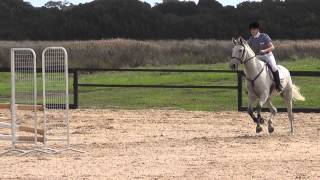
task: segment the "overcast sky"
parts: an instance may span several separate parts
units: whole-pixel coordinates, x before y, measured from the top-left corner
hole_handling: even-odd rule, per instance
[[[240,2],[246,0],[217,0],[224,5],[235,5]],[[48,1],[50,0],[25,0],[23,1],[27,1],[31,2],[32,5],[37,6],[42,6]],[[93,0],[67,0],[70,2],[74,4],[84,3],[92,1]],[[158,2],[162,2],[162,0],[143,0],[153,5],[154,3]],[[196,2],[199,0],[192,0]]]

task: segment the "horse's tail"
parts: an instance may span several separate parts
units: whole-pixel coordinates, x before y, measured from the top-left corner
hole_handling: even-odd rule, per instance
[[[292,90],[293,100],[295,101],[299,100],[297,101],[305,101],[305,97],[301,94],[300,89],[299,87],[293,84]]]

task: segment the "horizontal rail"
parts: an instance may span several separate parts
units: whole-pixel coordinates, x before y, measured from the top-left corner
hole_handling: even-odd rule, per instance
[[[28,132],[31,133],[35,133],[35,128],[26,126],[16,125],[16,128],[20,131]],[[0,129],[7,129],[12,128],[12,124],[10,123],[0,122]],[[44,135],[44,129],[37,129],[37,134]]]
[[[80,68],[75,70],[80,71],[85,71],[90,72],[94,71],[99,72],[110,72],[114,71],[115,72],[191,72],[208,73],[237,73],[237,71],[225,70],[208,70],[190,69],[104,69],[98,68],[94,69],[88,68]]]
[[[69,71],[69,73],[73,73],[79,71],[79,72],[84,71],[90,72],[94,71],[99,72],[113,72],[111,71],[118,72],[178,72],[190,72],[209,73],[233,73],[244,72],[242,71],[222,70],[209,70],[189,69],[143,69],[112,69],[106,68],[108,69],[98,68],[93,68],[95,69],[89,68],[70,68]],[[320,76],[320,71],[290,71],[290,74],[293,76]],[[10,72],[10,68],[0,68],[0,72]],[[41,72],[42,70],[41,68],[37,68],[37,72]]]
[[[316,109],[318,108],[293,108],[293,112],[300,113],[320,113],[320,108]],[[287,112],[287,109],[285,108],[277,108],[277,111],[280,112]],[[238,110],[241,111],[247,111],[247,107],[242,107]],[[267,108],[262,108],[262,112],[268,112],[271,111]],[[255,107],[254,110],[256,110]]]
[[[42,143],[44,142],[44,138],[43,137],[39,137],[35,138],[34,136],[16,136],[16,141],[20,141],[16,143],[23,142],[34,142],[35,140],[36,138],[38,142],[42,142]],[[4,135],[0,134],[0,140],[5,141],[10,141],[12,140],[12,136],[10,135]]]
[[[190,72],[209,73],[236,73],[234,74],[241,72],[243,73],[243,71],[222,70],[212,70],[206,69],[208,70],[190,69],[112,69],[94,68],[96,69],[88,68],[80,68],[76,69],[72,69],[75,71],[83,71],[94,72],[92,71],[101,72],[113,72],[111,71],[118,72]],[[293,76],[320,76],[320,71],[290,71],[290,74]]]
[[[315,77],[319,76],[320,78],[320,71],[292,71],[290,72],[291,76],[300,76],[304,77],[302,76],[307,77]]]
[[[11,69],[9,68],[0,68],[0,72],[11,72]]]
[[[113,88],[111,87],[118,88],[165,88],[182,89],[238,89],[238,87],[236,86],[206,86],[188,85],[128,85],[110,84],[78,84],[79,87],[106,87]]]
[[[42,111],[44,110],[44,107],[41,105],[33,106],[35,105],[23,105],[17,104],[16,107],[18,110],[24,110],[29,111],[27,110],[31,111],[35,110]],[[0,109],[11,109],[11,104],[0,104]]]
[[[9,68],[0,68],[0,72],[11,72],[11,69]],[[70,68],[69,70],[68,68],[69,74],[71,74],[77,71],[78,70],[74,68]],[[37,73],[41,73],[42,72],[42,68],[38,68],[36,69]]]

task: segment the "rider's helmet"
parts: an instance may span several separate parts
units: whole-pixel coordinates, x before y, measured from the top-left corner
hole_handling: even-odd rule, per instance
[[[260,29],[260,24],[258,22],[254,22],[249,25],[249,29]]]

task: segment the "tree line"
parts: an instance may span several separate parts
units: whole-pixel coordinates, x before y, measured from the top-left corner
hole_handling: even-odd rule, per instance
[[[47,3],[47,6],[39,7],[34,7],[29,3],[19,0],[0,0],[0,40],[80,40],[99,39],[120,38],[143,39],[229,39],[233,36],[237,36],[241,35],[245,37],[249,36],[247,31],[249,22],[258,21],[262,24],[263,30],[267,32],[275,39],[316,39],[320,38],[320,0],[264,0],[261,2],[244,2],[237,5],[237,7],[229,6],[223,6],[215,0],[201,0],[197,3],[188,1],[176,1],[156,4],[153,8],[148,3],[137,0],[96,0],[92,2],[78,5],[52,6],[53,3]]]

